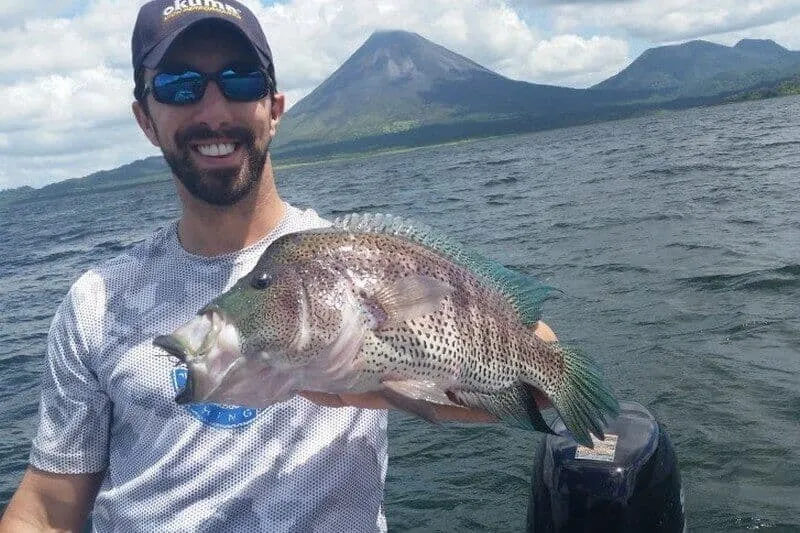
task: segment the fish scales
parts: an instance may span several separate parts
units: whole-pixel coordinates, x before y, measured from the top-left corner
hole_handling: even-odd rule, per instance
[[[442,281],[457,289],[443,301],[439,312],[405,322],[388,329],[379,329],[363,348],[364,371],[372,378],[363,380],[361,389],[368,390],[388,372],[394,377],[442,381],[456,388],[489,393],[512,386],[524,371],[546,391],[554,390],[563,371],[563,362],[520,321],[518,314],[504,298],[463,267],[452,263],[428,248],[395,236],[376,234],[357,235],[323,232],[314,234],[310,232],[297,240],[297,246],[281,260],[287,263],[317,262],[347,265],[345,274],[354,280],[394,280],[413,275],[428,276]],[[436,322],[441,324],[440,335],[432,340],[431,332],[436,332]]]

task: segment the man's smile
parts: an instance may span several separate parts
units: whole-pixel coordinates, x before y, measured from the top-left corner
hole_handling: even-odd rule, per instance
[[[189,145],[192,152],[199,161],[205,164],[221,164],[230,165],[237,162],[242,152],[242,143],[229,140],[211,142],[207,141],[203,142],[190,142]]]
[[[215,144],[210,144],[196,145],[195,149],[203,155],[214,157],[226,156],[234,152],[238,145],[237,143],[219,143]]]

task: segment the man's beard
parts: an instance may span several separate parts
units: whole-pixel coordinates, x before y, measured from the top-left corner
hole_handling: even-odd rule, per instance
[[[236,203],[251,192],[260,181],[268,154],[269,142],[265,143],[260,151],[256,145],[254,133],[243,127],[222,128],[216,132],[204,125],[197,124],[176,132],[175,139],[176,152],[168,152],[162,148],[162,152],[174,175],[194,197],[216,206],[228,206]],[[192,141],[223,139],[239,144],[245,155],[241,168],[227,168],[204,170],[199,170],[191,160]]]

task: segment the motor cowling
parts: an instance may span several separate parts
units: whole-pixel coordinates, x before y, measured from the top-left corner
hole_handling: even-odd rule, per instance
[[[594,449],[578,446],[569,436],[563,423],[559,418],[552,424],[556,435],[549,435],[541,441],[535,457],[527,523],[528,533],[650,532],[677,533],[685,531],[685,513],[679,471],[673,447],[664,428],[645,407],[637,403],[622,401],[620,405],[620,415],[608,424],[605,441],[594,440]]]

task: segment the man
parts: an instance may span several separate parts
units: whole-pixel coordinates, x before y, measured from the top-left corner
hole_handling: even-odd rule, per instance
[[[173,400],[187,375],[170,360],[156,355],[152,337],[173,330],[251,269],[263,250],[281,234],[327,225],[313,210],[302,211],[283,202],[276,190],[268,148],[284,110],[284,96],[276,91],[274,63],[265,35],[251,12],[234,0],[179,2],[158,0],[141,7],[131,42],[136,86],[133,114],[148,140],[161,149],[173,173],[182,208],[181,219],[115,259],[87,272],[75,283],[52,320],[40,407],[40,424],[32,446],[30,465],[0,524],[0,532],[81,531],[91,512],[94,531],[146,532],[385,531],[382,499],[387,464],[386,405],[378,395],[338,396],[310,393],[265,410],[213,405],[182,407]],[[488,414],[451,408],[439,411],[442,419],[491,420]],[[544,338],[553,338],[548,327],[540,325]]]

